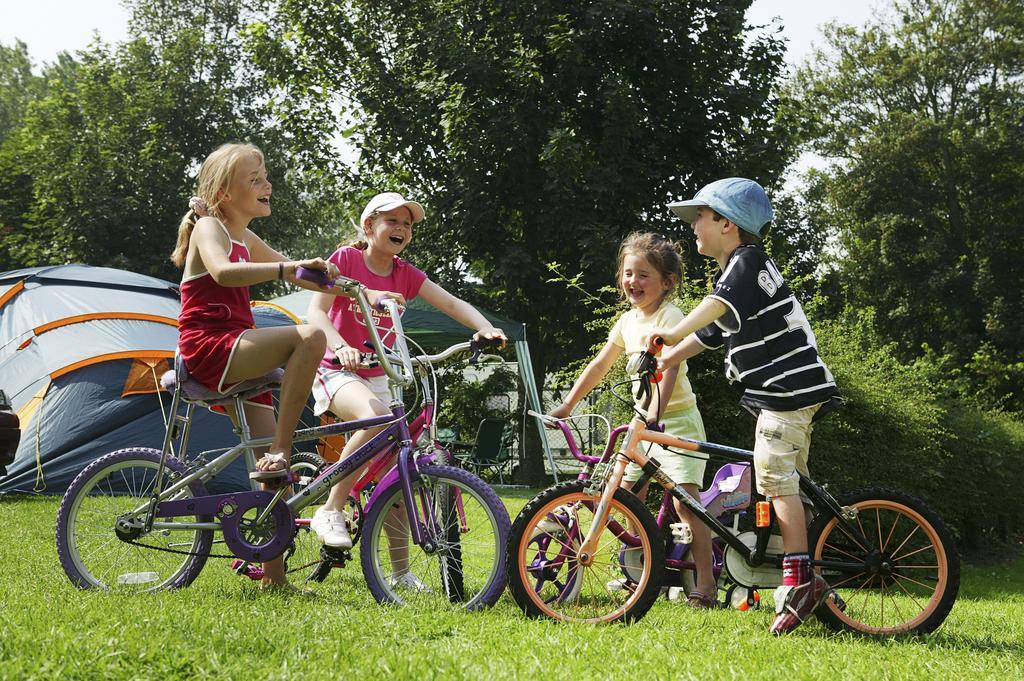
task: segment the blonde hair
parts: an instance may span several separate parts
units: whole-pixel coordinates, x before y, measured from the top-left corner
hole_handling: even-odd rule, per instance
[[[220,218],[222,215],[218,208],[232,180],[239,161],[248,156],[254,156],[263,164],[264,158],[262,151],[254,145],[246,143],[227,143],[214,150],[204,161],[198,175],[195,195],[204,201],[209,215]],[[183,217],[179,225],[176,245],[170,257],[171,261],[178,267],[183,267],[188,250],[192,231],[199,216],[194,209],[190,208]]]
[[[365,235],[366,224],[358,224],[350,218],[350,221],[356,233],[356,238],[348,243],[342,242],[338,244],[338,248],[348,246],[363,251],[368,250],[369,243]],[[375,210],[367,215],[366,219],[371,221],[381,213]]]
[[[633,232],[626,237],[622,243],[618,252],[617,265],[616,286],[619,291],[620,301],[626,302],[627,298],[622,283],[624,260],[627,255],[632,255],[644,258],[660,275],[664,279],[671,282],[674,276],[674,284],[663,293],[662,300],[675,288],[678,287],[682,279],[682,260],[679,247],[676,243],[659,234],[651,233]]]
[[[356,238],[348,243],[342,242],[338,244],[338,248],[345,246],[353,247],[359,250],[364,251],[368,249],[369,243],[365,237],[365,225],[359,225],[354,222],[356,221],[349,219],[356,232]],[[371,220],[379,214],[378,210],[367,215],[367,219]]]

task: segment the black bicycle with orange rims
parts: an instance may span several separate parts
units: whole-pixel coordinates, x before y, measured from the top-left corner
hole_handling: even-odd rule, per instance
[[[633,460],[644,472],[635,489],[652,480],[685,505],[725,544],[724,570],[732,584],[754,590],[781,584],[782,542],[766,499],[752,494],[746,509],[754,527],[729,527],[669,477],[639,445],[650,441],[682,454],[698,452],[753,468],[753,451],[679,437],[652,429],[640,414],[623,430],[613,429],[611,439],[623,435],[617,455],[611,442],[580,479],[555,485],[528,502],[512,525],[506,557],[506,572],[511,595],[528,616],[597,623],[637,620],[647,612],[662,591],[665,567],[665,540],[651,512],[636,496],[619,486],[627,463]],[[827,627],[880,635],[930,632],[938,628],[950,613],[959,589],[960,560],[951,534],[937,514],[921,500],[899,490],[874,486],[835,497],[807,476],[800,475],[800,488],[809,512],[808,539],[812,568],[828,582],[830,590],[814,613]],[[656,356],[661,344],[651,347],[631,362],[630,373],[639,374],[639,410],[645,414],[658,381]]]

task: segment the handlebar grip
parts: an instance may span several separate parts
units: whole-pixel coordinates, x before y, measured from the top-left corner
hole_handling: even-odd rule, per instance
[[[649,340],[647,350],[651,354],[655,356],[659,355],[665,343],[664,339],[658,335]]]
[[[500,339],[491,339],[483,338],[478,340],[472,339],[470,341],[470,349],[472,354],[468,362],[470,364],[478,364],[482,349],[486,347],[497,346],[501,346],[505,342]]]
[[[295,272],[296,278],[318,285],[328,287],[333,285],[335,280],[330,278],[326,272],[320,270],[298,266]]]

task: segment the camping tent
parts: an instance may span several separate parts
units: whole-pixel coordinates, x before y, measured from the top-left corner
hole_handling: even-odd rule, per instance
[[[415,298],[408,303],[403,319],[403,326],[408,336],[423,347],[440,348],[467,340],[472,332],[420,298]],[[533,370],[524,324],[501,317],[487,310],[477,308],[491,323],[504,331],[515,348],[520,377],[524,385],[528,407],[538,412],[543,412],[533,374]],[[312,291],[301,290],[297,292],[275,298],[269,302],[286,310],[297,320],[305,320]],[[538,429],[541,443],[556,481],[557,471],[544,427],[539,419],[529,418]]]
[[[177,338],[177,319],[180,303],[176,284],[121,270],[74,265],[19,270],[0,274],[0,388],[8,395],[22,426],[21,443],[6,477],[0,479],[0,492],[61,493],[85,465],[105,453],[127,446],[161,447],[169,399],[158,391],[158,379],[173,356]],[[225,447],[237,442],[227,418],[198,409],[189,444],[190,453]],[[221,487],[248,488],[242,461],[217,477]],[[257,326],[272,326],[292,322],[273,309],[256,309]]]
[[[66,265],[18,270],[0,274],[0,387],[8,396],[23,428],[20,445],[6,477],[0,478],[0,492],[62,493],[77,473],[94,459],[116,449],[132,446],[160,448],[169,400],[157,390],[159,376],[166,370],[177,341],[177,317],[181,302],[176,284],[116,269]],[[436,311],[422,319],[416,302],[404,317],[409,334],[419,342],[447,344],[465,339],[467,330]],[[237,442],[227,418],[198,409],[189,440],[189,455],[229,446]],[[491,316],[516,342],[521,368],[533,383],[522,325]],[[219,476],[211,491],[249,487],[241,459]],[[258,327],[293,323],[274,305],[256,305],[253,312]],[[295,305],[284,296],[276,302],[287,309]],[[538,404],[534,387],[530,405]]]

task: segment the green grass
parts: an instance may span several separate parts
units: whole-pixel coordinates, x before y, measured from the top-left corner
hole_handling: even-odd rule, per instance
[[[661,599],[643,620],[632,626],[589,627],[526,619],[506,594],[492,610],[470,614],[448,610],[427,612],[379,607],[368,593],[357,562],[333,572],[314,599],[259,592],[252,583],[230,573],[225,560],[211,559],[197,581],[186,590],[131,596],[76,590],[66,578],[56,556],[53,527],[59,498],[0,498],[0,581],[0,679],[321,679],[349,675],[404,678],[657,678],[699,679],[720,678],[830,679],[883,678],[1024,678],[1024,559],[995,567],[965,567],[959,600],[945,624],[930,636],[875,640],[852,634],[835,634],[813,620],[785,639],[775,639],[766,631],[773,614],[766,609],[745,613],[734,611],[698,612]],[[530,494],[503,494],[513,517]]]

